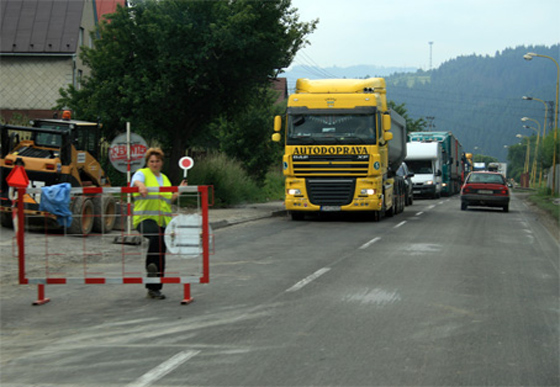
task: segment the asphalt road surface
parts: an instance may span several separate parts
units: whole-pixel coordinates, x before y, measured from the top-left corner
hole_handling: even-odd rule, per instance
[[[37,296],[37,286],[16,285],[12,270],[2,277],[1,310],[1,386],[442,386],[560,386],[560,331],[559,243],[522,201],[514,198],[508,213],[493,209],[461,211],[458,197],[436,200],[416,200],[403,214],[374,223],[361,218],[333,217],[292,222],[288,217],[270,218],[216,230],[216,252],[211,258],[210,284],[192,286],[193,304],[181,305],[182,285],[164,285],[165,300],[146,299],[142,285],[48,285],[46,291],[52,302],[42,306],[30,306]],[[3,239],[2,254],[10,249]]]

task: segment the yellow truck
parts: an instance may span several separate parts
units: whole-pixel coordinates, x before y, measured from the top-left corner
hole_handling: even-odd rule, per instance
[[[285,205],[293,220],[301,220],[308,214],[327,212],[363,212],[371,214],[373,220],[378,221],[384,216],[391,216],[403,211],[405,204],[405,182],[396,172],[406,156],[406,124],[404,119],[387,106],[385,79],[380,78],[364,79],[333,79],[319,80],[297,79],[296,92],[289,97],[285,122],[285,152],[283,158],[283,170],[285,177]],[[272,141],[281,142],[282,116],[276,116]]]

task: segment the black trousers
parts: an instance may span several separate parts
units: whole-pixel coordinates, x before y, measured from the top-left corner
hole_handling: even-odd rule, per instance
[[[152,263],[156,265],[158,273],[158,277],[163,277],[165,270],[165,261],[166,247],[164,239],[165,228],[158,225],[156,221],[149,219],[147,219],[138,224],[137,229],[140,234],[149,240],[147,255],[145,264],[146,268]],[[145,284],[146,288],[150,290],[161,290],[163,285],[161,284]]]

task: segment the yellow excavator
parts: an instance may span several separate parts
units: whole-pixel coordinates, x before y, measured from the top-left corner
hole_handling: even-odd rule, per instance
[[[110,181],[98,160],[100,156],[100,136],[101,124],[71,119],[70,113],[65,111],[61,119],[38,119],[31,121],[31,127],[8,125],[1,125],[0,180],[1,189],[0,200],[0,219],[3,227],[12,227],[12,203],[10,192],[6,179],[16,165],[22,165],[29,179],[29,187],[36,188],[70,182],[71,187],[110,187]],[[69,206],[73,216],[72,222],[66,231],[73,234],[105,233],[111,231],[115,223],[116,203],[111,195],[72,195]],[[49,219],[55,219],[55,215],[39,211],[40,194],[26,194],[24,198],[25,213],[34,217],[45,216]]]

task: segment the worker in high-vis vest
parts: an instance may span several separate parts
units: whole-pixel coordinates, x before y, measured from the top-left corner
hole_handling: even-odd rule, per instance
[[[134,201],[133,224],[142,236],[149,239],[148,250],[145,263],[148,277],[163,277],[165,272],[165,258],[166,248],[164,240],[165,228],[172,218],[171,204],[177,199],[178,193],[162,192],[148,192],[148,187],[167,187],[172,185],[168,177],[161,172],[164,160],[164,154],[160,148],[151,148],[146,151],[145,158],[147,167],[140,169],[134,173],[131,182],[131,187],[138,187],[138,193],[133,194]],[[147,283],[146,287],[148,291],[147,298],[164,299],[165,295],[161,291],[163,285],[159,283],[153,284]],[[179,186],[186,186],[187,182],[183,180]]]

